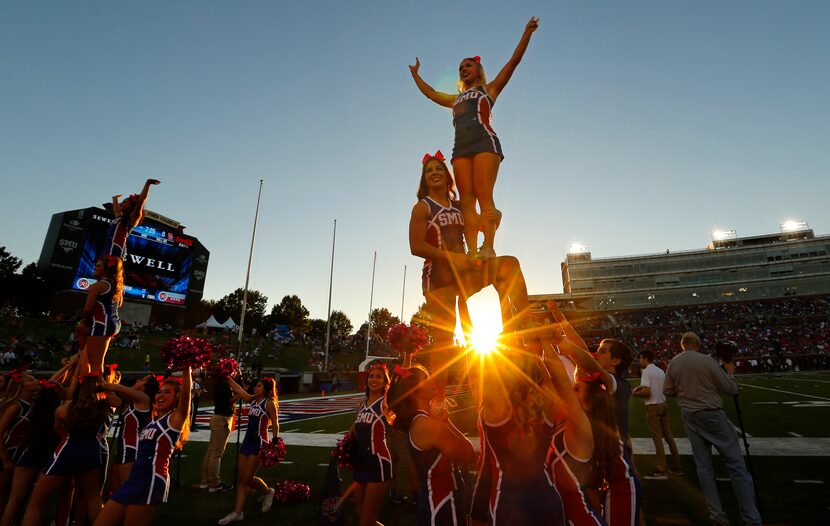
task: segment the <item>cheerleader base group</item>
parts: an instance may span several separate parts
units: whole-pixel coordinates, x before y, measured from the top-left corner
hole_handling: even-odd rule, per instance
[[[465,368],[476,403],[481,447],[480,454],[443,412],[435,410],[434,399],[440,396],[433,376],[422,364],[411,365],[411,355],[389,372],[383,363],[370,366],[367,382],[367,399],[360,407],[352,433],[355,439],[353,490],[361,526],[376,525],[386,483],[393,474],[389,445],[397,432],[404,437],[417,475],[416,512],[418,525],[640,525],[641,484],[633,465],[630,445],[615,412],[615,398],[626,393],[617,371],[628,367],[631,360],[630,348],[615,340],[604,340],[593,355],[558,310],[547,324],[528,322],[511,344],[503,344],[493,353],[462,351],[452,359]]]

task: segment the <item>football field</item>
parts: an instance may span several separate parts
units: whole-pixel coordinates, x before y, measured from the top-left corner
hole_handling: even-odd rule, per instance
[[[794,373],[785,375],[739,376],[739,402],[750,448],[751,461],[760,496],[761,511],[766,524],[828,524],[830,509],[830,373]],[[270,484],[289,479],[306,482],[312,487],[313,501],[296,504],[276,504],[268,514],[261,514],[253,494],[246,504],[244,524],[316,524],[317,510],[332,446],[351,425],[360,394],[287,401],[281,403],[281,430],[289,451],[286,461],[276,467],[260,470],[259,474]],[[685,475],[644,480],[644,511],[647,524],[707,524],[705,506],[697,486],[695,469],[676,403],[670,402],[672,426],[683,459]],[[168,524],[183,521],[189,524],[213,524],[233,507],[233,492],[209,494],[197,488],[208,433],[201,423],[185,448],[179,468],[181,486],[172,490],[169,503],[159,508],[155,523]],[[630,413],[636,465],[641,474],[654,469],[653,443],[648,435],[643,404],[640,399],[632,399]],[[469,394],[462,391],[454,397],[458,405],[452,409],[451,419],[476,443],[475,409]],[[415,525],[412,505],[386,502],[381,515],[381,522],[388,525]],[[717,474],[724,506],[735,524],[739,522],[729,480],[724,469],[716,459]],[[222,468],[224,483],[232,480],[236,436],[234,432],[226,452]],[[724,398],[725,407],[736,427],[738,423],[735,400]],[[356,523],[352,505],[346,505],[347,524]],[[350,480],[350,471],[341,469],[344,490]],[[410,493],[403,477],[397,485],[404,494]],[[171,464],[172,475],[177,476],[177,462]],[[202,424],[209,412],[203,407]]]

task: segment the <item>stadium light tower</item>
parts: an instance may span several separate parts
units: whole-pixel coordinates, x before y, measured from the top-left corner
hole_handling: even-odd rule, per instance
[[[568,254],[577,254],[586,253],[590,251],[588,245],[574,242],[568,246]]]
[[[807,221],[801,220],[789,220],[779,224],[781,233],[797,232],[796,231],[808,230],[809,228]]]
[[[729,239],[735,239],[737,236],[735,229],[729,230],[723,230],[717,229],[719,230],[715,230],[711,233],[711,237],[713,241],[721,241]]]

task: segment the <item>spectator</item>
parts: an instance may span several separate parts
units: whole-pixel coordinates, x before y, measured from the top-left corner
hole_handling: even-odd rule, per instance
[[[647,476],[658,477],[665,475],[667,466],[663,440],[669,445],[672,459],[671,473],[682,474],[682,464],[672,433],[668,417],[666,398],[663,392],[665,373],[653,363],[655,354],[649,350],[640,351],[640,364],[642,368],[641,384],[631,393],[636,397],[644,398],[649,432],[654,443],[656,452],[656,463],[654,472],[647,474]]]

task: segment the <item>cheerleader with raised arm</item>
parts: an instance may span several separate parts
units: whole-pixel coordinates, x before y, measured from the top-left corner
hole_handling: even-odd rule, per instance
[[[278,406],[278,398],[276,384],[273,378],[264,377],[255,385],[253,394],[249,394],[229,376],[228,381],[233,392],[249,404],[247,429],[239,451],[235,509],[219,520],[218,524],[223,525],[244,520],[243,511],[247,492],[252,489],[263,496],[261,511],[265,513],[271,509],[275,492],[274,488],[269,487],[256,473],[260,463],[258,455],[261,447],[268,442],[268,428],[271,427],[273,440],[279,436]]]
[[[153,418],[141,433],[134,462],[127,480],[114,492],[95,522],[93,526],[112,526],[120,524],[127,526],[144,526],[151,523],[158,505],[167,502],[170,485],[169,462],[174,451],[181,448],[186,441],[189,432],[190,412],[190,396],[192,381],[191,371],[189,367],[184,370],[181,378],[168,378],[161,385],[155,399]]]
[[[479,56],[464,58],[459,65],[458,95],[437,92],[419,76],[420,63],[417,58],[414,66],[409,66],[413,78],[420,91],[433,102],[453,110],[453,123],[455,130],[455,141],[452,157],[452,164],[461,199],[461,208],[464,214],[466,227],[465,234],[471,255],[476,254],[478,225],[476,218],[477,203],[482,216],[492,217],[491,213],[496,210],[493,193],[500,163],[504,157],[499,139],[491,125],[491,110],[524,55],[533,33],[538,27],[538,19],[534,17],[527,22],[521,38],[511,57],[494,79],[488,82]],[[477,254],[482,260],[496,256],[493,246],[497,224],[496,220],[487,220],[481,226],[485,239]]]

